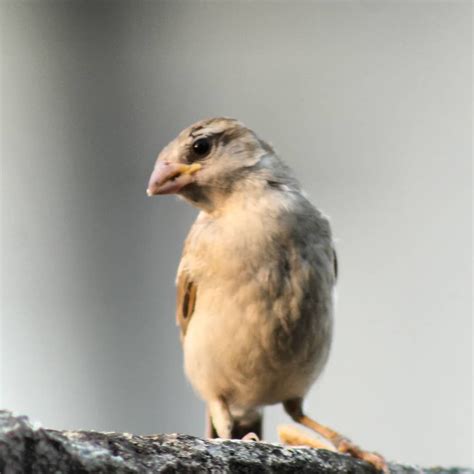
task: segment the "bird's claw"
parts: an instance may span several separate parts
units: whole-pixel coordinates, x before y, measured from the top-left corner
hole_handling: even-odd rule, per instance
[[[242,439],[242,441],[246,441],[246,442],[250,441],[254,441],[255,442],[260,441],[259,437],[253,432],[248,432]]]
[[[340,438],[337,444],[337,448],[339,452],[348,454],[354,457],[365,461],[373,465],[377,470],[382,472],[385,474],[389,474],[389,470],[388,465],[384,457],[377,453],[363,450],[346,438]]]

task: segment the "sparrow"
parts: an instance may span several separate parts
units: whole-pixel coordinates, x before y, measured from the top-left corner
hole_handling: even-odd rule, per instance
[[[277,155],[271,146],[238,120],[222,117],[201,120],[185,129],[160,152],[147,187],[148,196],[176,194],[200,211],[186,239],[177,274],[177,318],[184,355],[184,370],[191,384],[208,406],[208,436],[224,438],[261,438],[263,406],[281,403],[293,420],[313,430],[331,442],[335,449],[369,461],[381,470],[387,466],[380,455],[363,450],[344,436],[310,418],[303,410],[303,400],[328,361],[333,331],[334,293],[338,269],[336,254],[329,221],[308,199],[290,169]]]

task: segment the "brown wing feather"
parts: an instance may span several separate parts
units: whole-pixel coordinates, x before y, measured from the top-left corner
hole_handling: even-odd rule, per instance
[[[197,290],[197,286],[191,279],[187,273],[183,271],[178,277],[177,294],[177,308],[176,317],[177,323],[180,328],[181,338],[184,338],[189,323],[193,314],[196,302]]]
[[[333,248],[333,254],[334,260],[333,258],[334,266],[334,272],[335,280],[337,280],[338,276],[338,261],[336,252]]]

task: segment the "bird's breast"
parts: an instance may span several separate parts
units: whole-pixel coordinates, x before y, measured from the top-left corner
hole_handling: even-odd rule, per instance
[[[326,246],[332,243],[322,241],[320,248],[310,239],[294,238],[294,229],[286,228],[273,216],[240,215],[239,225],[235,226],[236,215],[230,222],[223,219],[218,223],[201,219],[192,229],[186,245],[189,249],[183,258],[180,269],[192,274],[197,286],[196,306],[184,340],[185,369],[190,380],[204,399],[221,396],[234,401],[235,405],[252,406],[274,403],[290,398],[304,395],[323,367],[328,355],[332,329],[332,281]]]

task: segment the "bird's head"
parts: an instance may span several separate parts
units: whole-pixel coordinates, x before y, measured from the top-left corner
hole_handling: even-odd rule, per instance
[[[184,130],[162,150],[158,157],[146,191],[149,196],[167,194],[178,194],[196,206],[203,209],[213,209],[237,188],[257,175],[264,157],[274,157],[274,150],[257,136],[254,132],[235,119],[225,118],[213,118],[197,122]]]

